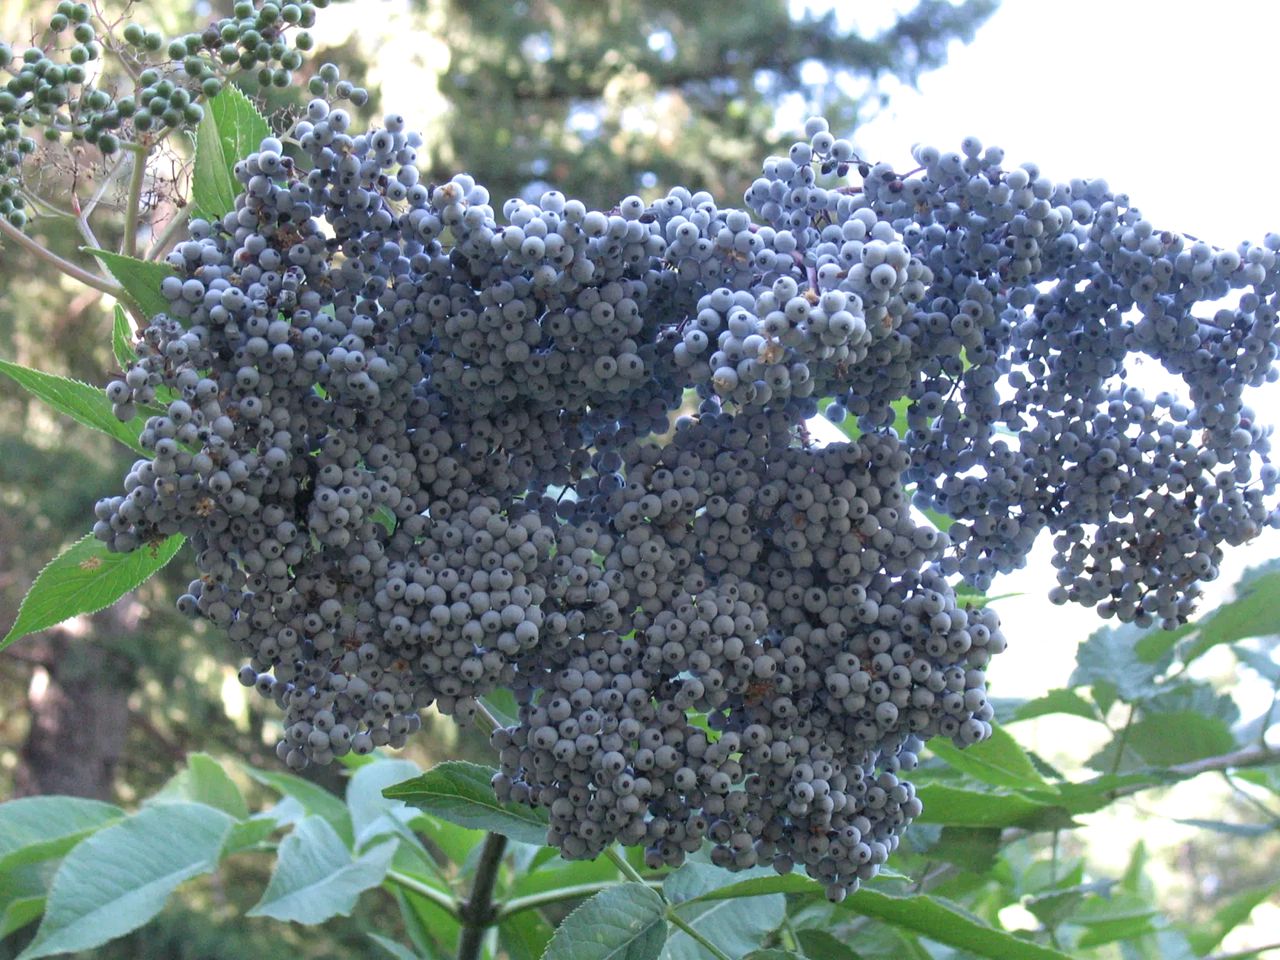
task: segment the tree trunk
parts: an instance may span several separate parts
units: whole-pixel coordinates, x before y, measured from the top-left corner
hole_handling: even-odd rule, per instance
[[[124,748],[129,721],[128,697],[133,688],[132,670],[112,648],[112,639],[127,631],[134,618],[126,612],[130,605],[126,602],[87,618],[85,635],[74,635],[68,630],[56,628],[29,640],[31,658],[38,662],[29,687],[30,730],[20,752],[14,776],[15,796],[63,794],[106,800],[113,799],[115,770]]]

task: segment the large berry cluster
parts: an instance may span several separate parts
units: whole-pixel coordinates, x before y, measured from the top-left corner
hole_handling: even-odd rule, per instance
[[[1019,561],[1042,527],[1059,531],[1063,594],[1125,619],[1177,621],[1217,562],[1220,543],[1245,539],[1273,517],[1266,434],[1241,401],[1241,388],[1269,377],[1277,347],[1274,244],[1218,253],[1156,231],[1100,182],[1055,185],[968,140],[959,154],[919,149],[913,175],[863,163],[817,119],[787,157],[770,159],[745,198],[756,217],[678,187],[652,203],[630,196],[605,213],[553,192],[494,211],[487,192],[466,174],[432,187],[418,182],[415,136],[398,116],[354,134],[347,113],[315,100],[286,145],[273,137],[236,167],[243,192],[221,222],[193,221],[162,290],[171,307],[143,331],[136,365],[106,389],[122,418],[166,397],[140,439],[155,457],[134,464],[122,495],[100,501],[95,534],[120,551],[181,531],[192,540],[200,573],[178,605],[224,629],[248,659],[240,677],[285,711],[280,757],[293,767],[404,742],[429,704],[466,723],[496,686],[515,691],[519,722],[495,731],[497,795],[548,810],[551,840],[569,857],[593,856],[611,841],[644,845],[652,863],[676,864],[706,841],[726,867],[803,865],[837,899],[875,873],[921,806],[905,776],[930,736],[970,745],[990,734],[984,667],[1006,643],[990,610],[957,607],[951,573],[980,585]],[[1188,381],[1190,403],[1116,386],[1133,351],[1154,356]],[[825,396],[860,420],[858,439],[815,448],[803,427]],[[949,535],[915,520],[906,483],[919,502],[957,518]],[[1193,304],[1247,286],[1238,307],[1201,320]],[[911,400],[906,435],[889,430],[899,398]],[[697,412],[672,418],[691,389]],[[820,185],[857,170],[858,186]]]
[[[316,9],[328,6],[329,0],[278,3],[273,0],[238,0],[231,16],[211,21],[206,28],[166,41],[161,33],[131,21],[117,38],[104,31],[108,48],[126,68],[119,78],[104,67],[104,45],[97,29],[104,24],[88,3],[61,0],[38,40],[19,52],[10,44],[0,40],[0,72],[11,75],[0,90],[0,215],[21,228],[27,220],[21,188],[23,159],[36,151],[35,130],[46,140],[70,139],[95,145],[104,156],[116,153],[123,143],[195,126],[203,118],[203,101],[219,93],[228,75],[281,87],[288,86],[314,41],[306,29],[314,25]],[[346,84],[343,94],[362,102],[368,93],[332,76],[329,82]],[[337,72],[326,64],[326,73]]]

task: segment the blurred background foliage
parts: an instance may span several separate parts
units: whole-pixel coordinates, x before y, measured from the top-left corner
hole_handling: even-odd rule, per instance
[[[843,30],[832,15],[800,15],[784,0],[740,0],[734,4],[608,0],[350,0],[320,13],[316,52],[291,89],[268,91],[259,102],[281,129],[301,109],[308,74],[328,59],[372,93],[363,120],[399,109],[427,138],[420,155],[427,180],[467,169],[490,188],[497,207],[506,196],[536,196],[550,185],[606,209],[631,192],[653,197],[677,182],[734,201],[756,174],[760,158],[788,143],[794,132],[777,125],[778,108],[802,101],[848,132],[880,102],[879,80],[911,81],[943,63],[954,43],[968,40],[996,8],[995,0],[925,0],[897,5],[884,30],[864,34]],[[194,749],[271,767],[276,721],[238,686],[221,640],[173,612],[171,601],[191,574],[180,558],[130,600],[21,642],[0,659],[0,797],[61,792],[130,804],[155,791]],[[0,627],[7,627],[40,566],[88,528],[95,499],[118,486],[130,456],[101,436],[49,414],[6,381],[0,388]],[[362,932],[393,921],[394,905],[306,931],[239,917],[253,897],[224,877],[197,884],[147,929],[93,953],[98,957],[339,957],[368,950]],[[114,365],[109,346],[110,304],[9,246],[0,250],[0,356],[100,385]],[[1161,849],[1134,848],[1133,889],[1149,885],[1166,914],[1188,924],[1206,923],[1223,902],[1266,881],[1280,851],[1273,822],[1268,829],[1206,830]],[[1023,873],[1051,861],[1063,877],[1092,856],[1088,832],[1039,835],[1004,849],[998,865],[1007,891],[1037,889]],[[106,13],[175,31],[194,28],[230,10],[230,0],[154,0],[144,5],[106,7]],[[408,752],[422,766],[447,757],[487,758],[485,737],[430,716]],[[92,158],[63,153],[42,166],[39,191],[61,205],[92,192]],[[187,151],[176,143],[149,191],[150,216],[158,231],[184,201]],[[0,36],[24,44],[55,1],[9,0],[0,6]],[[1068,726],[1036,728],[1034,739],[1045,764],[1082,763],[1081,738]],[[80,237],[63,220],[38,219],[31,232],[73,260]],[[1213,801],[1228,810],[1246,786],[1228,782]],[[973,895],[997,862],[988,856],[966,888]],[[1166,802],[1158,809],[1125,808],[1124,816],[1171,817]],[[99,230],[105,246],[118,226],[102,216]],[[245,866],[247,886],[256,891],[266,879]],[[340,791],[337,769],[314,776]]]

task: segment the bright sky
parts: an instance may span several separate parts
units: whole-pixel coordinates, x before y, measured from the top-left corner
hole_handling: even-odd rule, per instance
[[[954,44],[946,65],[921,79],[918,91],[895,85],[885,111],[858,129],[854,138],[863,157],[909,165],[911,144],[925,141],[948,151],[969,134],[1005,149],[1009,167],[1031,159],[1052,179],[1104,177],[1160,228],[1173,228],[1225,247],[1246,239],[1259,243],[1269,230],[1280,230],[1280,180],[1271,169],[1280,141],[1269,100],[1275,81],[1275,37],[1280,35],[1280,4],[1259,0],[1221,0],[1210,7],[1187,0],[1005,0],[969,46]],[[1063,683],[1074,662],[1075,644],[1101,623],[1094,612],[1077,607],[1052,608],[1044,598],[1054,583],[1047,540],[1042,539],[1025,570],[998,580],[991,593],[1026,592],[997,605],[1012,645],[992,669],[993,692],[1002,696],[1032,696]],[[1230,552],[1220,579],[1209,586],[1209,603],[1225,598],[1242,569],[1280,554],[1280,534],[1270,534],[1253,545]],[[857,5],[860,26],[883,28],[899,4],[879,2]],[[1280,390],[1269,388],[1252,397],[1260,416],[1280,425]],[[1267,694],[1260,686],[1242,691],[1254,702]],[[1217,663],[1224,670],[1233,662],[1229,656]],[[796,104],[796,118],[811,109]]]

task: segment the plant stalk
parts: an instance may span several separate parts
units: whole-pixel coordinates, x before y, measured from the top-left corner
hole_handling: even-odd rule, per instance
[[[495,915],[495,922],[500,921],[513,914],[568,900],[587,898],[617,885],[616,881],[604,881],[562,887],[509,900],[499,906]],[[644,883],[654,890],[661,890],[661,880],[649,880]]]
[[[414,877],[397,870],[389,870],[385,876],[388,881],[406,890],[411,891],[429,900],[447,911],[454,916],[458,916],[460,912],[460,905],[456,898],[421,881]]]
[[[474,877],[470,896],[460,905],[459,914],[463,927],[459,940],[457,960],[479,960],[485,932],[496,920],[498,915],[492,897],[502,859],[507,845],[507,837],[491,832],[486,836]]]
[[[123,295],[123,289],[119,284],[94,274],[59,256],[9,223],[6,219],[0,217],[0,234],[27,250],[39,259],[75,280],[109,295],[119,298]]]
[[[126,200],[124,229],[120,252],[131,257],[136,256],[137,248],[137,235],[139,220],[139,211],[147,158],[150,151],[140,145],[122,144],[122,147],[130,150],[134,156]]]

